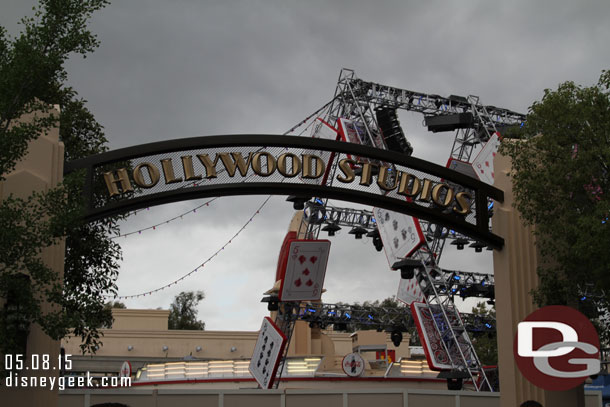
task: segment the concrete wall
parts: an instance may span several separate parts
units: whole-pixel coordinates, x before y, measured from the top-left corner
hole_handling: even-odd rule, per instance
[[[399,407],[498,407],[500,403],[499,393],[482,393],[433,390],[408,390],[395,388],[378,390],[374,389],[348,390],[342,389],[320,390],[293,389],[267,390],[174,390],[168,389],[146,390],[69,390],[61,393],[59,407],[90,407],[101,402],[118,402],[133,407],[147,406],[168,407],[180,406],[185,407],[232,407],[236,406],[261,407],[309,407],[313,406],[336,407],[368,407],[372,406]],[[586,393],[586,407],[601,407],[601,393]]]

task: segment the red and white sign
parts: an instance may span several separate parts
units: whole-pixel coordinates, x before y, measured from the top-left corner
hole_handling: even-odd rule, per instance
[[[425,241],[425,238],[418,220],[410,216],[394,212],[379,208],[374,208],[373,212],[383,244],[386,257],[390,267],[396,262],[403,258],[411,256]],[[400,279],[397,296],[399,300],[409,304],[415,301],[421,301],[423,297],[415,277],[408,280]]]
[[[351,143],[367,145],[367,135],[365,126],[360,122],[350,120],[343,118],[339,118],[338,123],[339,133],[341,134],[343,141],[351,142]]]
[[[383,142],[381,137],[375,137],[372,143],[371,142],[365,127],[363,123],[359,121],[344,119],[346,118],[339,118],[337,122],[338,132],[343,141],[370,146],[374,143],[374,146],[381,149],[385,149]],[[352,158],[360,163],[369,162],[369,159],[362,157],[352,157],[348,154],[348,158]]]
[[[501,142],[501,138],[499,133],[495,132],[490,138],[485,145],[472,162],[472,165],[478,178],[483,182],[492,185],[494,184],[494,172],[493,161]]]
[[[129,361],[125,361],[122,365],[119,373],[119,377],[131,377],[132,371],[132,367]]]
[[[269,317],[265,317],[262,324],[249,367],[249,371],[263,389],[270,389],[273,384],[284,348],[286,341],[286,337],[283,333],[274,323]]]
[[[365,361],[359,353],[350,353],[345,356],[342,361],[342,366],[343,370],[348,376],[353,377],[357,377],[362,375],[365,369]]]
[[[430,306],[421,302],[415,302],[411,304],[411,310],[426,357],[430,370],[451,370],[453,367],[450,360],[459,360],[461,357],[460,352],[453,340],[448,343],[450,356],[449,356],[435,325],[434,318],[441,318],[442,310],[437,306]],[[471,355],[467,341],[461,334],[458,334],[458,342],[466,359],[470,359]]]
[[[565,306],[546,306],[535,311],[519,323],[514,343],[514,356],[518,367],[521,372],[532,384],[549,391],[565,391],[582,384],[586,378],[599,373],[600,369],[599,350],[600,346],[599,339],[596,329],[587,317],[575,309]]]
[[[280,274],[284,276],[280,288],[279,297],[280,301],[297,301],[320,300],[325,277],[330,247],[330,240],[295,240],[290,243],[289,250],[289,254],[285,260],[285,264]]]

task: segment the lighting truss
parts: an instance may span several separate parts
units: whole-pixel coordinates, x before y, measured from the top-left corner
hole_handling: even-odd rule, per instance
[[[455,131],[450,157],[467,163],[471,162],[475,147],[489,140],[493,133],[506,127],[521,125],[527,116],[506,109],[483,105],[477,96],[470,95],[466,97],[453,95],[446,97],[407,90],[365,81],[356,77],[353,70],[341,69],[333,100],[322,119],[327,123],[333,124],[341,118],[359,121],[367,132],[362,143],[379,148],[388,148],[382,136],[375,112],[379,110],[401,109],[421,113],[430,131]],[[421,222],[427,241],[412,255],[413,259],[421,260],[423,267],[415,274],[429,309],[436,313],[435,326],[446,349],[451,347],[459,349],[459,355],[450,355],[452,367],[459,373],[468,373],[475,384],[477,391],[492,387],[478,358],[467,333],[467,329],[453,301],[455,295],[465,298],[470,296],[488,298],[492,303],[495,296],[492,276],[461,272],[447,272],[437,267],[447,238],[461,250],[467,245],[480,253],[485,246],[438,225]],[[315,199],[317,216],[304,216],[304,225],[307,238],[316,239],[328,218],[328,200]],[[343,213],[347,214],[349,210],[342,210],[335,221],[344,221],[345,226],[359,217],[340,217]],[[330,170],[332,176],[328,178],[331,184],[337,168],[334,162]],[[489,211],[493,210],[493,202],[490,202]],[[482,380],[475,380],[480,376]]]
[[[405,306],[393,307],[385,307],[368,304],[346,304],[291,302],[282,302],[279,314],[281,314],[280,320],[291,323],[299,320],[309,322],[312,326],[316,326],[322,329],[331,329],[335,331],[354,331],[358,329],[373,329],[390,332],[397,330],[404,332],[410,331],[415,327],[410,308]],[[496,320],[488,316],[483,316],[470,313],[459,313],[467,330],[473,332],[495,333]],[[262,302],[270,302],[269,297],[265,297]]]

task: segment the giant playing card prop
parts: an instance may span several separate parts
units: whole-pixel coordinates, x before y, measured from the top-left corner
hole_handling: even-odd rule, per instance
[[[409,305],[414,302],[423,301],[423,295],[420,288],[416,278],[415,277],[410,279],[404,279],[400,278],[397,295],[397,299]]]
[[[374,208],[373,211],[383,244],[385,253],[390,267],[396,262],[403,258],[410,256],[424,243],[425,239],[418,220],[410,216],[394,212],[379,208]],[[405,303],[410,304],[414,301],[421,301],[422,297],[421,291],[415,277],[411,279],[400,279],[397,298]]]
[[[459,346],[468,361],[472,356],[467,341],[462,334],[457,333],[458,344],[452,340],[446,342],[447,349],[444,345],[433,320],[443,320],[442,311],[438,305],[429,306],[421,302],[413,302],[411,306],[412,315],[421,341],[424,349],[429,368],[432,370],[451,370],[453,367],[450,360],[457,360],[461,359],[460,350],[456,347]],[[449,318],[457,318],[453,313],[449,313]],[[449,354],[447,353],[448,348]]]
[[[295,240],[290,243],[289,250],[289,254],[285,260],[285,265],[283,265],[285,272],[279,273],[284,276],[281,284],[279,296],[280,301],[297,301],[320,300],[325,276],[330,246],[330,240]]]
[[[268,389],[272,387],[277,371],[286,341],[285,336],[269,317],[265,317],[262,324],[249,367],[249,371],[263,389]]]
[[[449,169],[470,177],[474,179],[478,179],[477,175],[472,165],[472,164],[452,158],[449,158],[446,167]],[[468,189],[461,185],[447,180],[442,180],[453,189],[455,194],[462,192],[466,192],[471,196],[475,196],[475,194],[472,190]],[[447,208],[443,213],[452,213],[452,208]]]
[[[388,262],[390,266],[400,259],[411,256],[421,245],[425,240],[418,220],[408,215],[403,214],[379,208],[374,208],[373,211],[383,244]]]
[[[497,153],[498,148],[501,143],[500,140],[500,134],[496,131],[490,138],[482,149],[473,161],[472,165],[478,177],[481,181],[491,185],[494,185],[494,173],[493,160]]]

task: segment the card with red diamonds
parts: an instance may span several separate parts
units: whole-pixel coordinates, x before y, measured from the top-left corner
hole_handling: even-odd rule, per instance
[[[282,301],[297,301],[320,300],[325,276],[330,246],[330,240],[297,240],[290,243],[290,250],[283,279],[280,288],[279,299]]]
[[[404,279],[400,278],[397,294],[397,299],[409,305],[414,302],[423,301],[423,295],[420,288],[416,278],[408,279]]]
[[[498,148],[501,143],[500,133],[496,132],[490,138],[473,161],[472,165],[475,170],[477,175],[480,180],[488,184],[493,185],[494,183],[494,170],[493,161],[497,153]]]

